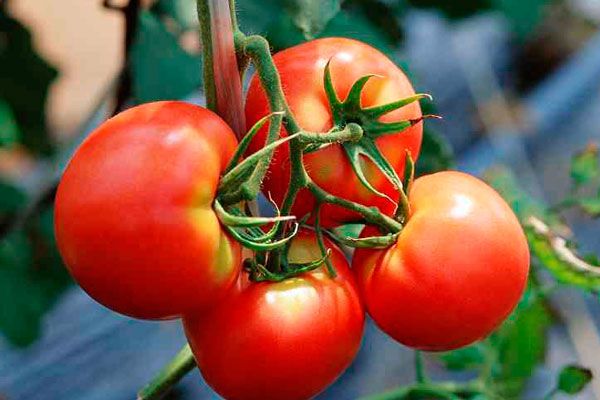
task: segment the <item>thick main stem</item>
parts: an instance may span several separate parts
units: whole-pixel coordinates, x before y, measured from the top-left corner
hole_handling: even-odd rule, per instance
[[[215,89],[217,114],[233,129],[239,139],[245,133],[245,116],[243,108],[242,85],[238,68],[234,42],[234,26],[232,19],[229,0],[208,0],[210,14],[212,57],[212,64],[205,64],[205,68],[212,68]]]
[[[190,347],[187,345],[172,359],[173,360],[162,369],[148,385],[145,386],[138,394],[137,400],[144,400],[159,399],[176,383],[180,380],[196,366],[195,360]]]
[[[206,101],[206,107],[212,111],[217,112],[217,100],[213,64],[212,31],[211,26],[209,0],[197,0],[197,7],[199,22],[202,47],[203,76],[204,90]]]

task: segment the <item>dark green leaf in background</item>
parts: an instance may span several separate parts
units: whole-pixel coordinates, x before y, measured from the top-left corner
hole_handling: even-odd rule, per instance
[[[0,9],[0,100],[8,104],[21,133],[21,142],[30,150],[36,154],[46,156],[53,153],[53,144],[47,128],[44,114],[48,90],[50,85],[57,75],[57,71],[44,60],[38,56],[33,47],[30,33],[22,24],[9,16],[1,6]]]
[[[558,282],[576,287],[593,292],[600,290],[600,276],[596,274],[591,274],[581,270],[575,269],[555,252],[551,245],[548,238],[535,232],[532,227],[526,227],[525,231],[527,236],[531,253],[536,257],[539,261],[553,276]]]
[[[477,343],[467,347],[442,354],[440,357],[446,368],[453,371],[461,371],[481,368],[485,361],[485,347],[483,343]]]
[[[140,103],[159,100],[181,99],[199,88],[201,84],[201,62],[200,55],[193,55],[185,51],[180,45],[176,36],[168,30],[159,18],[148,11],[142,11],[140,15],[139,27],[136,39],[131,50],[131,65],[133,76],[133,92],[136,102]]]
[[[496,168],[487,172],[485,178],[487,182],[495,188],[510,205],[524,225],[531,253],[547,271],[549,271],[558,282],[578,287],[585,290],[594,292],[600,290],[600,276],[575,268],[561,257],[552,246],[551,239],[544,235],[538,233],[526,222],[531,215],[536,217],[551,227],[556,227],[557,231],[565,229],[556,214],[550,213],[545,205],[533,198],[521,188],[516,178],[509,170],[502,168]]]
[[[19,189],[13,185],[7,182],[0,180],[0,224],[3,218],[8,215],[13,214],[18,210],[25,205],[26,199],[26,195]]]
[[[461,18],[470,16],[480,11],[490,9],[492,5],[492,0],[464,0],[458,1],[436,0],[409,0],[410,4],[416,7],[423,8],[437,9],[444,13],[447,16],[451,18]]]
[[[418,161],[416,165],[416,174],[418,176],[452,168],[454,165],[454,155],[451,146],[444,137],[427,126],[428,122],[425,122],[426,126],[423,133],[423,141],[421,146],[421,150]]]
[[[246,32],[265,34],[274,50],[276,51],[296,45],[307,40],[300,29],[296,26],[290,14],[285,12],[281,12],[287,0],[242,0],[237,2],[239,20],[242,30]],[[347,37],[357,39],[369,44],[378,49],[397,62],[399,61],[397,55],[396,44],[383,27],[373,23],[365,15],[361,8],[354,6],[336,13],[315,37]]]
[[[600,217],[600,191],[597,196],[598,197],[582,198],[578,199],[577,202],[579,206],[585,212],[591,216],[591,217],[596,218]]]
[[[494,9],[498,10],[504,14],[512,26],[512,30],[519,39],[523,39],[532,32],[537,27],[544,17],[544,12],[548,5],[552,3],[552,0],[492,0]]]
[[[198,26],[198,18],[196,8],[196,0],[159,0],[154,5],[152,9],[153,13],[161,15],[166,15],[174,19],[182,29],[191,29]]]
[[[0,98],[0,147],[9,147],[19,140],[20,136],[19,130],[13,113],[8,103]]]
[[[71,281],[60,259],[53,236],[53,229],[52,210],[48,209],[33,220],[26,230],[13,231],[0,242],[0,330],[11,343],[18,346],[25,346],[31,344],[40,335],[40,328],[43,316],[49,309]]]
[[[600,168],[599,151],[597,145],[589,145],[586,149],[574,156],[571,161],[571,167],[570,172],[571,178],[575,187],[583,186],[600,178]]]
[[[485,181],[498,191],[511,207],[521,222],[525,223],[530,216],[535,216],[552,225],[560,225],[560,221],[556,216],[549,213],[548,208],[544,203],[534,198],[523,189],[519,183],[516,176],[507,168],[498,166],[487,171],[484,175]]]
[[[571,365],[571,366],[564,367],[560,373],[557,389],[562,392],[571,395],[576,394],[582,391],[592,379],[593,376],[591,370],[578,366]]]
[[[340,10],[341,0],[284,0],[286,9],[295,25],[299,28],[306,38],[310,39],[315,37],[324,30],[328,23]]]
[[[531,376],[536,366],[544,361],[547,347],[547,331],[552,323],[552,317],[542,297],[536,294],[534,289],[530,287],[520,302],[516,310],[494,335],[491,342],[495,343],[498,353],[497,364],[493,377],[502,399],[519,399],[527,379]]]

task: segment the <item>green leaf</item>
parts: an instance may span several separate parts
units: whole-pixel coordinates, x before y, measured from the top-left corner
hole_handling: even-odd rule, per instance
[[[403,69],[406,70],[406,66],[398,58],[398,53],[396,50],[395,44],[381,28],[371,23],[362,13],[345,10],[341,10],[329,23],[319,37],[344,37],[356,39],[364,42],[376,48],[385,54]]]
[[[530,287],[520,302],[517,308],[490,340],[496,347],[498,356],[493,375],[494,381],[503,399],[518,399],[524,385],[535,369],[544,360],[547,347],[547,331],[552,323],[552,317],[542,297],[536,294],[535,289]]]
[[[418,176],[452,168],[454,165],[454,155],[451,147],[446,138],[427,126],[425,126],[420,154],[416,164],[416,174]]]
[[[0,99],[0,147],[9,147],[19,140],[20,134],[14,115],[8,103]]]
[[[340,236],[345,237],[356,239],[359,238],[361,232],[365,225],[359,224],[347,224],[334,228],[333,231]]]
[[[10,17],[0,6],[0,100],[7,104],[21,132],[20,142],[37,155],[51,155],[54,149],[52,140],[47,129],[44,115],[48,90],[50,85],[57,75],[57,71],[44,60],[38,56],[33,46],[30,33],[21,23]],[[5,117],[0,117],[0,129],[4,130],[6,122]],[[4,138],[4,131],[0,136]]]
[[[297,26],[307,39],[311,39],[315,37],[324,30],[328,23],[340,10],[341,0],[285,0],[285,7],[295,25]]]
[[[485,349],[483,343],[479,343],[460,349],[445,353],[439,356],[447,369],[455,371],[462,371],[480,368],[485,363]]]
[[[588,272],[574,268],[556,253],[547,237],[536,233],[533,228],[528,226],[525,229],[531,253],[549,271],[558,282],[578,287],[585,290],[594,292],[600,290],[600,275],[588,273]],[[600,273],[600,265],[598,270]]]
[[[499,165],[487,171],[484,175],[485,181],[498,191],[511,207],[521,222],[525,223],[530,216],[535,216],[552,225],[561,225],[557,216],[549,213],[546,205],[542,202],[534,198],[523,189],[518,182],[514,174],[508,169]]]
[[[600,275],[575,267],[562,255],[557,253],[551,242],[551,238],[546,235],[538,233],[527,221],[530,217],[534,216],[552,228],[559,231],[565,229],[556,215],[549,212],[544,204],[532,198],[520,187],[514,175],[504,168],[495,168],[485,173],[485,179],[497,190],[513,209],[523,224],[532,256],[546,269],[551,273],[558,282],[594,292],[600,290]],[[577,256],[573,250],[573,256]]]
[[[0,330],[9,341],[17,346],[27,346],[37,339],[40,333],[41,323],[43,316],[69,284],[70,279],[60,260],[54,239],[53,232],[52,209],[42,212],[28,227],[26,231],[14,231],[0,241]]]
[[[443,12],[447,16],[451,18],[462,18],[470,16],[480,11],[490,9],[492,4],[490,0],[464,0],[458,1],[436,0],[409,0],[410,4],[416,7],[423,8],[435,8]]]
[[[25,205],[26,199],[26,195],[19,189],[13,185],[7,182],[0,180],[0,221],[4,216],[15,213],[19,209]]]
[[[584,150],[576,154],[572,159],[570,172],[571,178],[575,187],[578,187],[589,183],[600,178],[600,167],[598,146],[591,144]]]
[[[179,45],[178,38],[166,29],[165,25],[154,15],[147,11],[142,11],[139,16],[139,26],[137,36],[131,50],[131,65],[133,76],[133,93],[136,101],[140,103],[159,100],[179,99],[188,95],[201,86],[201,57],[187,52]]]
[[[551,1],[545,0],[491,0],[494,8],[502,12],[511,24],[514,32],[518,38],[523,39],[533,31],[543,19],[544,15],[544,10]]]
[[[511,25],[514,32],[518,38],[522,39],[532,32],[538,26],[544,15],[544,9],[550,2],[547,0],[468,0],[457,1],[437,0],[408,0],[411,5],[421,8],[434,8],[439,10],[448,17],[454,19],[468,17],[483,11],[494,10],[501,12]]]
[[[557,385],[558,390],[564,393],[572,395],[581,392],[593,378],[592,371],[588,369],[574,365],[570,365],[562,369],[559,376],[558,387]]]
[[[238,22],[242,31],[249,34],[267,34],[270,27],[280,19],[287,19],[290,23],[289,28],[294,30],[295,34],[300,36],[300,41],[302,40],[302,36],[297,27],[292,26],[291,19],[287,13],[282,13],[281,9],[285,0],[238,0],[236,3]],[[285,34],[285,30],[281,30],[277,34]],[[270,36],[268,41],[272,42]]]
[[[198,18],[196,8],[196,0],[158,0],[153,6],[151,10],[153,13],[161,15],[166,15],[170,17],[178,23],[182,29],[190,29],[198,26]]]
[[[599,192],[598,197],[584,198],[577,199],[577,203],[582,210],[594,218],[600,217],[600,194]]]

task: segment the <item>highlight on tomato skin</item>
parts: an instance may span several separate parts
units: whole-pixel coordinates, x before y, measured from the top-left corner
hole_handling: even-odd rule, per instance
[[[247,273],[243,273],[236,292],[209,313],[184,317],[185,331],[204,379],[215,391],[228,400],[297,400],[311,398],[326,388],[351,364],[360,346],[364,328],[365,314],[349,265],[340,249],[327,239],[326,246],[332,250],[331,260],[337,272],[336,278],[330,277],[325,267],[279,282],[248,282]],[[302,229],[290,245],[290,262],[311,262],[321,257],[314,232]]]
[[[55,229],[59,250],[73,278],[95,300],[117,312],[137,318],[150,319],[174,318],[187,311],[209,307],[228,292],[240,272],[241,246],[224,232],[212,208],[219,178],[238,145],[234,133],[217,115],[201,107],[176,101],[143,104],[123,112],[105,122],[92,133],[77,150],[62,177],[56,196]]]
[[[371,46],[356,40],[344,38],[323,38],[301,44],[274,54],[273,59],[281,77],[282,87],[287,101],[301,128],[314,132],[326,132],[331,129],[334,121],[323,83],[325,66],[329,62],[333,84],[338,97],[342,101],[347,97],[350,89],[355,82],[366,75],[376,75],[368,81],[361,95],[361,107],[368,107],[386,104],[415,94],[413,87],[403,71],[383,54]],[[322,188],[336,196],[369,206],[377,206],[383,214],[392,215],[395,210],[393,202],[368,190],[357,177],[341,145],[333,145],[304,155],[304,160],[308,174]],[[377,147],[399,176],[403,176],[407,150],[416,162],[419,154],[422,138],[422,122],[397,133],[384,135],[375,139]],[[274,158],[264,183],[264,192],[271,194],[276,202],[280,204],[286,192],[290,170],[288,145],[284,145],[275,151]],[[252,79],[246,97],[245,109],[247,128],[270,113],[266,95],[256,74]],[[400,197],[398,192],[386,177],[367,158],[363,157],[362,163],[367,180],[380,192],[396,200]],[[339,206],[325,204],[322,208],[322,226],[331,227],[358,220],[358,215]],[[402,120],[419,119],[422,115],[419,103],[414,102],[378,118],[383,122],[396,122]],[[305,216],[313,210],[316,204],[313,196],[306,190],[301,190],[293,208],[293,215]],[[249,151],[254,152],[265,144],[267,129],[263,128],[253,140]],[[281,135],[286,136],[287,132],[282,128]]]
[[[412,209],[411,216],[393,247],[384,250],[356,249],[353,260],[353,268],[369,314],[381,329],[400,343],[418,349],[432,351],[445,351],[462,347],[488,336],[514,309],[526,286],[530,257],[527,241],[518,220],[506,202],[487,184],[469,175],[453,171],[445,171],[422,177],[415,180],[409,199]],[[368,236],[373,234],[373,228],[366,228],[361,235]]]

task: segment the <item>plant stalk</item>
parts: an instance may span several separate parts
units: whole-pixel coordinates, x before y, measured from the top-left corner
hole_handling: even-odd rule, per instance
[[[161,398],[178,382],[188,373],[193,370],[196,365],[190,346],[186,344],[179,352],[145,387],[141,389],[137,396],[137,400],[156,400]]]

